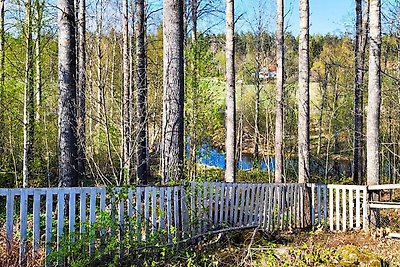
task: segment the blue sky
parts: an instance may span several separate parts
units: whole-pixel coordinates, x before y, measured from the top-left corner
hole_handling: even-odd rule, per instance
[[[351,27],[355,11],[355,0],[310,0],[310,33],[313,34],[319,33],[324,34],[330,33],[335,34],[341,34],[352,28]],[[274,0],[236,0],[236,15],[243,14],[244,21],[238,23],[237,30],[245,29],[250,26],[248,21],[255,21],[252,19],[259,10],[260,3],[265,11],[264,14],[265,22],[269,30],[273,31],[275,27],[275,20],[276,8]],[[286,30],[291,32],[297,35],[299,26],[299,21],[298,6],[299,0],[285,0],[286,23]]]

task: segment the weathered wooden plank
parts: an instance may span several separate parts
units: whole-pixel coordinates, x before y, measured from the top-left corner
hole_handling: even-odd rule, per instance
[[[220,208],[219,212],[220,210],[219,219],[219,223],[223,223],[224,219],[224,212],[225,208],[224,210],[225,192],[225,184],[224,182],[221,186],[221,192],[220,192],[221,194],[219,202],[220,200]]]
[[[40,243],[40,193],[39,189],[34,191],[33,202],[33,258],[37,257],[36,256],[39,251]]]
[[[197,221],[196,226],[196,233],[198,234],[202,233],[203,214],[203,208],[204,210],[203,203],[203,199],[202,195],[203,191],[202,186],[200,183],[196,183],[196,189],[195,187],[196,193],[196,216]]]
[[[251,184],[249,188],[250,188],[250,200],[248,214],[249,218],[248,221],[248,225],[254,225],[254,212],[255,202],[256,190],[256,186],[255,184]]]
[[[255,199],[254,208],[252,214],[252,223],[253,225],[257,225],[258,223],[258,212],[260,197],[260,186],[258,183],[257,185],[253,185],[255,189]]]
[[[315,184],[311,184],[311,197],[310,201],[311,217],[311,224],[313,228],[315,225]]]
[[[162,187],[160,189],[160,201],[159,212],[160,220],[159,218],[160,224],[160,230],[164,230],[165,228],[165,189],[166,188]]]
[[[340,230],[340,189],[338,188],[336,188],[336,230]]]
[[[360,214],[360,189],[356,189],[356,228],[359,229],[360,227],[360,220],[361,222],[360,217],[361,217]]]
[[[12,248],[13,244],[13,237],[14,217],[14,192],[16,191],[8,189],[7,191],[6,202],[6,240],[7,250],[9,253]]]
[[[149,196],[151,188],[152,187],[145,187],[144,190],[144,219],[145,235],[144,240],[147,240],[149,237],[149,225],[150,219],[149,221],[150,200]]]
[[[354,209],[353,211],[354,205],[353,194],[353,190],[351,190],[353,189],[349,190],[349,229],[353,229],[354,227]]]
[[[157,231],[157,189],[154,187],[152,187],[151,192],[152,203],[151,207],[152,229],[152,234],[155,235]]]
[[[328,226],[327,218],[328,214],[326,213],[328,213],[327,200],[328,189],[326,184],[325,183],[323,189],[324,193],[323,191],[324,197],[323,195],[324,203],[324,225],[326,229]]]
[[[181,201],[182,215],[182,219],[183,233],[182,235],[184,239],[190,238],[189,237],[189,223],[188,216],[187,197],[187,192],[185,187],[183,186],[180,187],[181,197]],[[211,205],[210,207],[210,215],[211,213]],[[211,195],[210,198],[211,200]],[[211,219],[211,214],[210,217]]]
[[[52,214],[53,194],[49,190],[46,194],[46,213],[45,232],[46,256],[50,254],[51,252],[52,229]],[[46,266],[48,263],[49,262],[46,262]]]
[[[167,197],[167,224],[168,242],[171,243],[172,241],[172,229],[173,225],[172,216],[172,189],[171,187],[167,187],[166,191]]]
[[[57,242],[57,251],[59,251],[63,234],[64,224],[64,205],[65,207],[64,198],[65,194],[64,193],[64,189],[59,189],[59,191],[57,195]]]
[[[342,218],[342,230],[345,231],[346,231],[347,227],[347,210],[346,208],[347,204],[347,200],[346,189],[342,190],[342,213],[343,211]]]
[[[300,186],[299,194],[300,204],[300,219],[301,217],[300,224],[301,224],[300,227],[303,228],[305,227],[304,207],[304,200],[305,190],[305,186]]]
[[[207,231],[207,227],[209,222],[208,217],[208,210],[210,209],[209,204],[209,200],[211,195],[211,193],[209,198],[209,196],[208,191],[209,193],[209,185],[206,181],[205,183],[203,183],[203,216],[202,232],[206,232]]]
[[[368,206],[367,208],[368,203],[367,192],[367,188],[363,189],[363,230],[368,229],[369,225],[368,224]]]
[[[329,187],[329,220],[330,230],[333,231],[334,229],[334,203],[333,199],[334,195],[334,189],[331,187]]]
[[[196,225],[197,221],[197,218],[196,213],[197,215],[196,208],[196,198],[197,194],[196,193],[196,183],[192,182],[190,186],[190,222],[191,232],[192,236],[196,235],[196,229],[197,229]]]
[[[271,231],[273,230],[274,212],[274,204],[275,200],[274,199],[275,191],[275,187],[273,186],[269,186],[269,194],[268,211],[268,230]]]
[[[142,202],[142,196],[143,188],[139,187],[138,187],[136,189],[136,232],[137,240],[140,241],[142,240],[142,216],[141,212]]]
[[[238,226],[240,227],[244,225],[244,217],[245,211],[246,193],[246,185],[242,184],[240,184],[241,193],[240,202],[240,206],[239,219]]]
[[[69,208],[68,215],[68,219],[69,221],[68,226],[68,230],[70,237],[71,242],[74,242],[75,238],[74,239],[75,234],[75,230],[76,210],[76,190],[69,190],[69,199],[68,210]]]
[[[82,187],[80,194],[80,233],[84,233],[85,229],[86,219],[86,190],[83,188]]]
[[[179,187],[175,186],[173,188],[173,196],[174,204],[173,208],[174,212],[173,216],[174,216],[175,237],[179,240],[180,232],[181,230],[179,222],[180,218],[179,217],[179,200],[178,193]]]
[[[264,212],[265,196],[265,192],[266,186],[267,185],[264,184],[260,185],[261,194],[259,203],[258,210],[257,212],[258,216],[257,224],[262,227],[263,220],[264,216]]]
[[[106,189],[104,188],[100,188],[99,193],[100,191],[100,211],[101,213],[105,212],[106,208]],[[102,228],[100,230],[100,235],[101,249],[103,249],[104,244],[105,230],[106,229]]]
[[[27,218],[28,198],[27,191],[23,189],[21,189],[20,196],[20,241],[19,260],[19,264],[21,265],[25,265],[26,263],[26,253],[27,233]]]
[[[89,195],[90,193],[89,202],[89,223],[91,226],[95,223],[96,217],[96,207],[97,189],[95,188],[90,188]],[[94,240],[90,240],[89,249],[89,254],[93,256],[95,252],[95,240],[93,239]]]
[[[233,213],[233,218],[232,225],[235,226],[233,227],[238,226],[238,220],[239,208],[240,198],[241,188],[241,184],[236,184],[235,189],[235,201]]]
[[[249,209],[251,202],[251,189],[250,185],[246,184],[245,191],[246,192],[245,199],[245,203],[244,216],[243,220],[244,224],[244,226],[248,226],[249,224]]]
[[[226,183],[225,186],[226,187],[225,192],[225,204],[224,219],[224,223],[226,224],[228,223],[229,215],[230,204],[231,192],[231,185],[230,183]]]
[[[318,220],[317,224],[320,225],[321,225],[322,221],[321,205],[322,203],[321,189],[322,185],[320,184],[318,184],[317,187],[317,199],[318,197],[317,204],[317,208]]]

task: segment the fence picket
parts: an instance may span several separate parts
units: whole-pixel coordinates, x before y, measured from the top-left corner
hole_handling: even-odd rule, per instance
[[[50,254],[51,253],[51,249],[52,229],[52,209],[53,199],[53,195],[51,191],[47,191],[46,194],[46,220],[45,224],[46,224],[45,236],[46,252],[46,256]],[[46,265],[48,265],[48,264],[46,261]]]
[[[136,232],[137,240],[140,241],[142,240],[142,215],[141,215],[142,199],[141,201],[142,191],[143,191],[141,187],[137,187],[136,190]]]
[[[167,226],[168,242],[171,242],[172,240],[172,203],[171,204],[172,196],[172,192],[171,187],[167,187],[166,194],[167,192]]]
[[[7,190],[6,201],[6,235],[7,243],[6,241],[7,247],[8,252],[12,249],[13,243],[13,237],[14,217],[14,190],[10,189]]]
[[[340,190],[337,186],[336,189],[336,230],[340,230]]]
[[[152,201],[151,199],[152,204],[151,206],[152,230],[152,234],[155,235],[157,230],[157,192],[155,187],[153,187],[151,191],[151,195]]]
[[[334,212],[333,214],[334,208],[334,203],[333,199],[334,195],[333,187],[329,187],[329,218],[330,230],[333,231],[334,229],[334,224],[333,226],[334,218]]]
[[[360,227],[360,189],[356,189],[356,228],[359,229]]]
[[[37,191],[34,191],[33,205],[33,257],[35,258],[39,250],[40,242],[40,199],[41,193],[39,190],[35,190]]]
[[[346,197],[347,197],[346,193],[346,189],[343,189],[342,192],[342,208],[343,212],[342,219],[342,229],[344,232],[347,228],[347,224],[346,226],[347,220],[347,208],[346,210],[347,201]]]
[[[23,189],[22,188],[20,195],[20,245],[19,260],[19,264],[21,265],[25,265],[26,263],[26,252],[27,232],[27,214],[28,200],[27,191]]]
[[[179,222],[179,206],[178,191],[179,187],[175,186],[173,187],[173,191],[174,207],[173,205],[174,213],[174,218],[175,236],[178,240],[179,238],[180,227]]]
[[[354,228],[354,224],[353,207],[354,203],[353,202],[353,189],[350,189],[349,192],[349,227],[350,229]]]

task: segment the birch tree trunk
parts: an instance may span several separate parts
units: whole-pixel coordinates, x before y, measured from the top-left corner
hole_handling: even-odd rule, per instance
[[[36,86],[35,85],[36,92],[35,90],[36,102],[36,120],[38,121],[40,118],[40,109],[42,101],[42,70],[41,68],[42,62],[41,35],[43,15],[45,1],[35,0],[35,8],[37,13],[36,22],[36,30],[35,51],[36,69],[35,67],[36,74],[35,80]]]
[[[380,115],[381,93],[380,61],[381,55],[381,23],[380,19],[381,13],[381,0],[370,0],[370,36],[369,69],[368,92],[367,123],[367,185],[379,184],[380,165],[379,162],[379,137]]]
[[[148,125],[148,111],[147,96],[148,92],[147,87],[147,62],[145,39],[146,32],[145,23],[145,5],[144,0],[136,0],[136,40],[137,72],[137,113],[138,123],[137,138],[138,136],[137,145],[137,176],[140,184],[146,184],[150,169],[149,163]]]
[[[2,106],[4,94],[5,84],[5,30],[4,26],[5,12],[5,0],[0,0],[0,106]],[[0,134],[0,153],[4,153],[4,149],[3,134]],[[3,125],[4,118],[3,113],[0,109],[0,126],[2,130],[3,128],[4,123]]]
[[[277,73],[276,84],[277,88],[276,95],[276,103],[275,144],[275,183],[283,183],[283,176],[282,178],[283,171],[283,126],[284,122],[283,117],[284,87],[284,0],[277,0],[277,31],[276,36]]]
[[[183,118],[184,110],[184,82],[183,37],[183,0],[164,0],[163,49],[163,107],[162,130],[162,146],[161,150],[162,172],[162,181],[164,184],[171,180],[178,180],[183,178],[183,164],[184,140],[183,136],[184,132],[184,122]]]
[[[59,186],[78,186],[77,157],[77,135],[76,131],[77,127],[76,108],[76,64],[75,57],[76,53],[75,40],[75,33],[74,24],[75,26],[74,4],[74,0],[58,0],[58,23],[59,33],[58,37],[59,81],[59,138],[58,142],[59,156]]]
[[[225,182],[235,182],[236,174],[236,126],[236,114],[235,91],[235,65],[234,60],[235,56],[234,51],[234,0],[226,0],[226,109],[225,113],[226,135],[225,145],[226,153],[226,161]]]
[[[24,98],[23,134],[24,138],[23,145],[24,149],[23,154],[23,186],[24,188],[28,186],[28,178],[30,178],[30,169],[32,164],[33,158],[33,150],[34,128],[34,102],[33,79],[33,51],[32,28],[32,4],[31,0],[26,0],[25,5],[25,46],[25,75]]]
[[[308,182],[310,177],[309,158],[309,109],[310,111],[309,104],[309,0],[300,0],[300,21],[299,44],[299,80],[298,84],[299,90],[299,96],[298,141],[298,165],[299,169],[298,178],[299,183],[304,183]]]
[[[356,0],[356,29],[355,52],[355,75],[354,98],[354,132],[353,147],[354,145],[353,154],[353,184],[361,184],[363,176],[363,167],[362,169],[363,160],[363,91],[365,46],[367,33],[366,24],[368,23],[368,19],[366,19],[363,24],[362,4],[362,0]],[[369,1],[365,1],[365,18],[368,18],[369,8]]]
[[[121,164],[121,169],[119,185],[123,183],[129,184],[130,176],[130,156],[131,133],[130,122],[131,101],[130,84],[130,75],[129,45],[128,12],[128,0],[124,0],[123,3],[123,84],[122,115],[121,117],[122,121],[122,125]]]
[[[86,150],[86,135],[85,131],[86,129],[85,125],[86,109],[86,0],[79,0],[78,27],[78,35],[79,39],[78,46],[78,53],[79,57],[78,62],[78,73],[77,104],[77,120],[78,132],[77,130],[78,138],[78,149],[77,170],[80,177],[85,177]]]

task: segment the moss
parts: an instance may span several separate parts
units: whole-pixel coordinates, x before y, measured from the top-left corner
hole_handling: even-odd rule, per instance
[[[382,267],[382,259],[378,256],[369,251],[361,250],[355,246],[351,245],[348,245],[337,248],[339,249],[336,252],[336,256],[341,265],[338,266],[359,266],[378,267]]]

